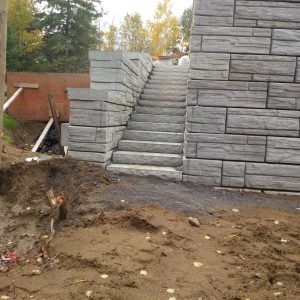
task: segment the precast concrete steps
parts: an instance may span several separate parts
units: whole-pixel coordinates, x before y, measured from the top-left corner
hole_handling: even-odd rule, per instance
[[[181,86],[181,87],[186,89],[187,87],[187,82],[188,78],[184,79],[180,81],[177,79],[172,79],[165,77],[167,78],[160,79],[162,78],[156,78],[154,79],[152,78],[148,80],[148,84],[163,85],[174,85]]]
[[[165,142],[178,143],[183,143],[184,139],[184,133],[165,132],[147,131],[127,130],[123,132],[123,140],[136,140],[145,141],[162,142],[167,141]]]
[[[142,106],[154,107],[175,108],[186,108],[186,103],[184,102],[171,101],[167,101],[161,100],[162,101],[148,100],[138,100],[138,104]]]
[[[113,156],[113,160],[115,163],[124,164],[133,164],[144,165],[161,166],[174,167],[178,167],[182,165],[183,161],[182,155],[177,154],[145,152],[120,151],[120,150],[115,152]]]
[[[176,108],[158,107],[153,107],[141,106],[137,106],[135,109],[135,113],[146,114],[164,115],[169,116],[185,116],[186,112],[186,108]]]
[[[133,115],[132,113],[131,120],[134,121],[145,122],[162,123],[181,124],[183,124],[185,121],[185,116],[180,116],[174,115],[176,116],[169,115],[167,118],[166,115],[146,114],[138,113],[134,113]]]
[[[183,86],[186,86],[186,82],[185,84],[175,84],[177,83],[171,84],[167,84],[169,83],[163,84],[156,81],[154,82],[156,83],[150,83],[150,80],[149,83],[146,84],[146,90],[145,88],[144,93],[146,92],[150,94],[162,91],[167,91],[172,93],[173,92],[177,91],[182,92],[183,88]]]
[[[182,180],[182,171],[180,170],[183,162],[183,148],[185,124],[186,104],[186,92],[187,88],[188,72],[186,68],[176,67],[155,67],[146,87],[137,104],[117,149],[113,155],[113,163],[106,168],[110,173],[145,176],[155,176],[163,179]]]
[[[128,124],[127,129],[130,130],[148,131],[163,132],[170,132],[181,133],[184,131],[185,125],[183,124],[162,123],[142,122],[138,121],[134,121],[130,120]]]
[[[181,154],[183,150],[183,145],[182,143],[160,142],[148,141],[126,140],[120,140],[118,149],[121,151],[143,152],[161,153],[172,154]]]
[[[156,177],[161,179],[168,180],[182,181],[182,172],[175,169],[176,168],[168,167],[149,166],[141,165],[118,164],[113,163],[107,167],[107,170],[113,174],[119,174],[132,175],[146,177]]]

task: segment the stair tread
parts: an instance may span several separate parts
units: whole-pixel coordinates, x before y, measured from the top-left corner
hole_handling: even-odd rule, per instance
[[[118,150],[120,151],[116,151],[115,154],[125,154],[129,155],[144,156],[156,156],[165,157],[180,158],[183,156],[179,154],[157,153],[159,152],[142,152],[130,151],[126,151]]]
[[[181,145],[184,143],[179,143],[167,142],[163,142],[151,141],[135,140],[130,140],[124,139],[120,141],[122,142],[139,143],[144,143],[158,145],[166,145],[173,146],[171,145],[177,146]]]
[[[165,125],[169,126],[173,125],[177,126],[181,126],[183,124],[169,123],[161,122],[157,122],[141,121],[129,120],[130,123],[141,123],[150,124]]]
[[[171,167],[164,167],[156,166],[146,165],[142,165],[124,164],[120,164],[112,163],[108,168],[108,169],[112,166],[123,168],[126,166],[131,168],[135,168],[137,169],[142,168],[140,169],[155,170],[163,170],[174,171],[181,172],[175,169],[177,168]]]
[[[183,133],[179,133],[167,132],[151,131],[137,130],[133,130],[127,129],[124,131],[131,132],[135,132],[148,134],[152,133],[163,134],[178,135],[183,135]]]

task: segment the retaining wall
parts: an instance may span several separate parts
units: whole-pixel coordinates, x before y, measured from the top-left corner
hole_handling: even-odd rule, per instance
[[[194,0],[194,25],[192,29],[190,79],[188,83],[187,112],[187,127],[184,169],[184,181],[189,181],[216,186],[270,190],[300,191],[300,27],[300,1],[282,1],[208,0]]]
[[[107,52],[91,51],[89,56],[91,61],[90,76],[90,88],[86,89],[69,89],[68,94],[70,102],[69,151],[70,156],[76,159],[89,161],[97,163],[104,167],[110,162],[113,150],[117,146],[118,142],[121,138],[130,116],[143,90],[148,77],[152,69],[152,60],[149,54],[135,53]]]

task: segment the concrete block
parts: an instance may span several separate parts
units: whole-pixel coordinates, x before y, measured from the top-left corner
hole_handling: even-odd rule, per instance
[[[204,132],[221,133],[225,133],[226,112],[226,108],[205,107],[201,107],[195,106],[197,107],[187,107],[187,132]]]
[[[300,165],[300,138],[295,138],[275,137],[268,137],[267,148],[267,154],[266,161],[269,162],[279,163],[298,164]]]
[[[271,164],[247,163],[246,167],[245,186],[249,188],[254,188],[272,190],[300,191],[300,165]]]
[[[295,1],[290,2],[284,1],[252,1],[236,0],[235,15],[235,20],[249,20],[264,21],[259,23],[258,22],[258,27],[275,27],[270,25],[274,22],[281,22],[285,24],[285,28],[290,26],[294,23],[299,23],[300,7],[300,3]],[[277,23],[278,28],[280,28]]]
[[[164,167],[177,167],[182,165],[182,156],[177,154],[154,153],[146,152],[142,152],[120,151],[116,151],[113,155],[113,159],[114,163],[120,164],[137,165],[146,165]]]
[[[194,13],[196,16],[199,15],[217,17],[231,17],[232,20],[234,9],[234,0],[198,0],[193,4],[195,5],[194,9]]]
[[[188,89],[187,92],[187,105],[189,106],[193,105],[197,105],[198,101],[198,90],[196,89]]]
[[[197,158],[197,143],[195,142],[186,142],[185,147],[185,157],[188,158]]]
[[[187,133],[187,141],[197,142],[197,158],[205,159],[209,159],[249,161],[263,162],[265,158],[265,149],[266,137],[256,137],[257,143],[255,143],[255,140],[251,140],[249,144],[248,139],[251,136],[240,135],[218,134],[208,134],[198,133],[200,134]]]
[[[197,26],[232,26],[233,24],[233,17],[231,16],[213,16],[199,15],[195,15],[194,18],[194,25]]]
[[[75,142],[90,143],[94,143],[96,140],[96,128],[92,127],[88,127],[72,126],[73,125],[69,126],[69,142]]]
[[[210,53],[191,53],[190,58],[190,64],[191,68],[190,73],[190,79],[194,79],[203,80],[207,79],[218,80],[228,80],[229,68],[230,54]]]
[[[64,146],[68,146],[69,142],[69,137],[70,133],[69,128],[70,124],[68,123],[62,123],[61,126],[61,145]]]
[[[86,152],[73,151],[69,151],[69,157],[70,157],[77,160],[87,161],[91,162],[104,163],[111,160],[112,155],[112,151],[110,151],[106,153]]]
[[[254,81],[274,81],[293,82],[295,73],[296,63],[296,58],[292,57],[265,55],[240,55],[232,54],[231,57],[230,71],[230,75],[237,73],[237,74],[241,74],[252,75]],[[244,80],[241,77],[240,80]]]
[[[242,134],[268,135],[275,136],[299,136],[299,118],[300,112],[296,111],[271,110],[263,109],[243,109],[229,108],[228,110],[227,133]]]
[[[210,36],[202,36],[202,50],[206,52],[214,52],[229,53],[264,54],[269,54],[271,41],[270,37],[251,37],[245,36],[247,37],[241,36]],[[273,51],[274,54],[280,54],[276,51]]]
[[[300,108],[300,84],[277,83],[270,83],[269,90],[268,108],[283,109],[299,110]]]
[[[86,143],[70,142],[69,146],[69,150],[71,151],[80,152],[94,152],[105,153],[111,150],[117,146],[112,144],[114,143],[111,142],[107,144],[91,143]]]
[[[271,54],[290,55],[300,55],[300,30],[280,29],[274,29],[273,34],[272,45],[271,50]]]
[[[210,185],[221,186],[221,177],[222,161],[214,160],[191,159],[185,159],[183,165],[183,180],[186,182],[194,182],[199,183],[205,185]]]
[[[147,166],[135,165],[121,164],[117,164],[113,163],[107,167],[107,171],[114,174],[122,174],[140,176],[147,176],[156,177],[162,179],[173,180],[178,181],[182,181],[182,172],[175,169],[176,168],[168,167]]]

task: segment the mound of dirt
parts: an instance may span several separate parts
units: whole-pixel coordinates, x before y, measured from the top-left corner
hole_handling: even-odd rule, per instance
[[[104,175],[102,170],[96,166],[87,163],[63,159],[54,159],[39,163],[18,163],[0,171],[0,212],[0,234],[1,238],[0,249],[0,253],[4,252],[3,246],[10,242],[10,247],[22,254],[24,254],[32,248],[41,232],[48,232],[51,218],[58,219],[58,214],[57,210],[52,210],[46,193],[52,188],[55,195],[63,195],[67,204],[67,209],[68,219],[61,221],[57,224],[58,228],[68,226],[73,226],[74,223],[82,224],[88,220],[77,218],[81,213],[81,204],[85,202],[86,198],[91,195],[97,190],[98,192],[109,184],[109,180]]]
[[[190,300],[225,299],[229,300],[300,299],[300,265],[299,260],[300,236],[299,211],[282,210],[266,207],[238,207],[240,210],[213,208],[205,212],[199,211],[192,216],[198,218],[200,227],[192,227],[188,220],[188,215],[154,205],[135,205],[131,208],[127,204],[128,200],[114,199],[117,209],[108,209],[105,205],[105,199],[111,191],[124,186],[107,178],[97,167],[88,164],[66,160],[55,160],[37,164],[27,164],[15,165],[1,173],[2,193],[0,200],[0,253],[15,252],[21,257],[7,273],[0,273],[0,296],[4,295],[14,299],[91,299],[134,300],[179,299]],[[63,192],[68,205],[67,220],[58,220],[57,211],[49,207],[46,192],[52,187],[56,195]],[[50,222],[53,217],[56,232],[49,248],[49,258],[41,257],[41,251],[43,240],[50,230]],[[132,186],[133,199],[135,194]]]

